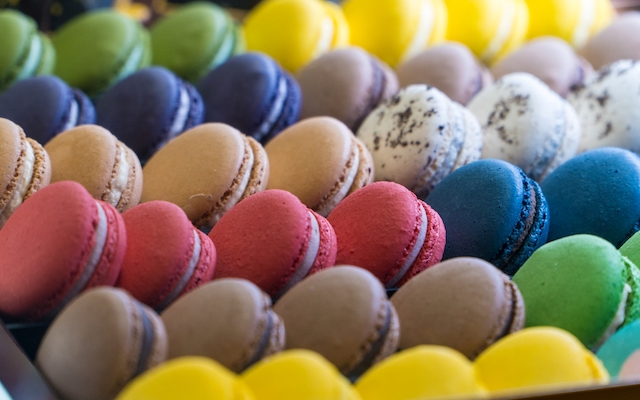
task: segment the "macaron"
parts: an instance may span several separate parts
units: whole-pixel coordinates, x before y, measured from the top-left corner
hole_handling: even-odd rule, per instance
[[[483,145],[482,132],[476,118],[461,105],[452,101],[436,88],[423,85],[413,85],[403,89],[390,99],[380,105],[369,114],[356,133],[372,154],[376,181],[391,181],[401,184],[423,198],[445,177],[453,171],[480,158]]]
[[[525,40],[529,23],[529,9],[525,0],[444,0],[449,14],[449,21],[446,38],[452,41],[464,43],[483,62],[490,65],[520,46]]]
[[[102,400],[113,399],[128,381],[165,360],[167,349],[166,333],[160,317],[151,309],[138,302],[126,292],[115,288],[102,287],[90,290],[79,296],[62,311],[47,330],[37,353],[35,362],[37,367],[60,396],[70,400],[91,399]]]
[[[637,381],[640,376],[640,352],[636,351],[625,361],[622,367],[618,376],[618,379],[622,381],[634,382]]]
[[[499,396],[531,394],[543,391],[547,392],[580,388],[586,386],[603,385],[609,383],[609,376],[599,360],[590,352],[571,334],[563,330],[551,327],[528,328],[506,337],[489,348],[476,360],[474,367],[476,376],[492,396]]]
[[[134,152],[107,130],[97,125],[81,125],[56,136],[45,145],[45,149],[51,158],[52,170],[51,182],[70,180],[81,183],[94,198],[105,201],[116,208],[119,212],[123,212],[139,203],[141,197],[143,177],[139,159]]]
[[[470,399],[485,398],[485,392],[481,384],[474,375],[473,364],[463,355],[456,350],[441,346],[417,346],[410,349],[404,350],[390,357],[368,370],[361,378],[356,381],[355,386],[362,400],[383,400],[387,399],[402,400],[425,399],[460,398]]]
[[[640,61],[620,60],[601,69],[568,97],[569,102],[575,107],[583,132],[579,150],[581,152],[601,147],[620,147],[631,150],[636,153],[640,153],[640,127],[638,123],[640,116],[639,107],[635,106],[640,103],[640,92],[634,89],[640,82]]]
[[[532,179],[541,181],[556,168],[577,153],[582,131],[576,112],[571,105],[536,77],[526,73],[514,73],[502,77],[493,85],[484,89],[468,105],[469,110],[477,117],[483,130],[483,145],[482,158],[492,158],[505,160],[519,167]]]
[[[210,232],[209,236],[217,246],[218,258],[214,279],[229,277],[248,279],[272,297],[279,297],[305,277],[335,264],[337,247],[335,232],[327,220],[307,207],[294,195],[283,190],[271,189],[249,196],[226,213]]]
[[[21,127],[7,119],[0,118],[0,187],[4,188],[0,199],[0,229],[6,223],[8,219],[22,203],[36,192],[50,183],[51,177],[51,162],[48,154],[40,144],[32,139],[26,137]]]
[[[287,190],[295,195],[308,207],[325,217],[348,195],[372,182],[374,177],[373,162],[370,152],[360,140],[340,121],[331,117],[311,117],[289,127],[265,146],[270,164],[270,172],[267,188]]]
[[[394,68],[400,63],[420,52],[430,45],[440,42],[444,39],[449,19],[447,8],[442,0],[346,0],[343,5],[344,13],[350,27],[351,37],[351,44],[363,48]]]
[[[208,2],[196,2],[181,6],[174,12],[165,16],[159,20],[151,27],[150,32],[153,57],[153,64],[166,67],[184,80],[194,83],[205,76],[208,72],[232,56],[244,50],[244,38],[241,27],[237,24],[226,10],[215,4]]]
[[[22,204],[0,231],[0,246],[3,256],[0,261],[3,273],[0,277],[0,287],[3,294],[0,300],[0,312],[4,318],[26,321],[50,319],[83,290],[100,285],[113,285],[118,277],[126,248],[126,234],[123,220],[115,208],[104,202],[94,199],[80,184],[73,182],[58,182],[50,185],[37,192]]]
[[[203,357],[184,357],[168,361],[157,367],[152,369],[133,380],[117,395],[116,400],[137,400],[141,399],[166,400],[172,400],[178,398],[187,398],[193,400],[208,400],[212,399],[227,400],[254,400],[252,393],[240,378],[213,360]]]
[[[459,169],[443,180],[430,194],[425,201],[440,215],[447,230],[447,240],[443,259],[465,256],[480,258],[490,262],[509,275],[513,275],[537,248],[546,243],[549,230],[549,206],[538,184],[526,176],[520,168],[501,160],[488,159],[477,161]]]
[[[211,280],[214,274],[216,262],[216,249],[208,236],[193,226],[182,209],[174,204],[163,201],[151,201],[131,208],[122,214],[127,234],[127,249],[116,286],[126,290],[141,302],[157,310],[162,310],[184,294]]]
[[[401,87],[417,84],[432,86],[440,90],[455,102],[465,105],[478,93],[485,87],[492,83],[493,79],[489,71],[464,44],[456,42],[446,42],[423,51],[410,58],[397,67],[398,79]]]
[[[241,375],[244,382],[254,394],[256,400],[282,400],[323,399],[360,400],[359,396],[348,380],[340,374],[336,367],[318,354],[308,350],[297,349],[285,351],[265,359],[251,367]]]
[[[169,343],[169,359],[187,356],[202,356],[215,360],[232,371],[239,373],[260,360],[285,349],[285,326],[280,316],[273,311],[271,298],[254,284],[244,279],[224,278],[203,285],[182,297],[170,305],[161,315],[166,327]]]
[[[640,179],[640,158],[630,151],[618,148],[602,148],[583,153],[568,161],[547,177],[540,186],[549,204],[550,216],[549,241],[575,234],[591,234],[604,238],[619,247],[640,229],[640,188],[637,184]]]
[[[494,65],[491,70],[495,78],[499,79],[506,75],[517,72],[525,72],[537,77],[563,98],[567,97],[571,91],[579,86],[593,73],[593,69],[588,62],[577,54],[570,44],[560,38],[547,36],[534,39],[528,42],[518,49],[514,51]]]
[[[210,229],[228,211],[243,199],[266,188],[269,172],[269,161],[263,147],[251,137],[247,137],[231,126],[219,123],[200,124],[172,140],[149,160],[144,167],[145,178],[141,201],[162,200],[172,202],[181,208],[196,227]]]
[[[203,122],[204,108],[201,96],[193,86],[179,78],[167,69],[160,67],[150,67],[134,73],[107,90],[96,102],[97,124],[107,129],[136,153],[143,163],[175,136]]]
[[[371,273],[361,268],[352,266],[336,266],[317,273],[304,279],[281,297],[273,308],[281,316],[286,328],[286,348],[291,349],[307,349],[317,352],[331,362],[346,376],[355,378],[361,375],[372,366],[394,353],[398,346],[400,328],[397,315],[380,281]]]
[[[640,13],[636,12],[629,12],[620,15],[612,21],[610,25],[594,36],[579,51],[593,66],[597,71],[607,65],[617,61],[627,59],[636,60],[640,60]]]
[[[88,97],[80,90],[71,88],[62,80],[54,76],[41,76],[21,80],[0,95],[0,117],[9,119],[22,127],[28,136],[40,143],[45,144],[57,134],[79,125],[95,123],[95,109]]]
[[[305,66],[300,72],[297,78],[301,88],[303,100],[301,114],[302,119],[317,116],[331,116],[345,123],[350,130],[356,131],[366,116],[379,104],[394,95],[398,90],[398,79],[389,66],[360,48],[356,47],[349,47],[331,51],[319,57]]]
[[[640,301],[638,294],[640,283],[640,270],[610,243],[604,239],[591,235],[574,235],[550,242],[536,251],[515,275],[513,279],[521,291],[525,302],[527,327],[542,326],[554,326],[568,331],[577,337],[587,348],[596,350],[621,327],[637,319],[640,315]]]
[[[38,31],[35,21],[29,17],[17,11],[11,10],[1,10],[0,15],[0,29],[3,33],[3,39],[0,45],[0,53],[2,57],[0,61],[0,93],[17,81],[38,75],[48,74],[52,72],[56,61],[55,51],[48,37]]]
[[[151,60],[148,32],[136,21],[112,9],[104,9],[79,15],[60,28],[53,36],[52,41],[56,51],[57,57],[54,73],[70,85],[81,90],[91,97],[95,98],[118,81],[149,64]]]
[[[529,9],[530,19],[528,37],[532,38],[549,35],[561,37],[577,49],[584,46],[590,38],[611,23],[615,15],[611,1],[605,0],[588,0],[584,1],[562,0],[525,0]]]
[[[516,284],[511,281],[509,276],[501,272],[491,264],[481,259],[468,257],[461,257],[448,260],[431,267],[412,278],[393,295],[392,302],[397,311],[401,327],[400,348],[407,349],[421,345],[437,345],[453,348],[472,360],[493,343],[505,336],[522,329],[525,323],[525,308],[522,296]]]
[[[396,288],[401,286],[414,276],[425,269],[440,262],[445,247],[446,235],[445,227],[438,213],[401,185],[391,182],[376,182],[355,192],[344,200],[329,214],[328,219],[335,231],[338,245],[336,263],[359,266],[371,272],[388,288]]]
[[[638,355],[636,354],[640,349],[640,321],[634,321],[619,330],[600,347],[596,354],[607,370],[612,379],[619,379],[625,368],[629,369],[631,363],[637,364],[637,360],[631,358],[637,359]]]
[[[349,26],[343,14],[342,8],[336,4],[321,0],[267,0],[261,2],[249,12],[244,21],[244,26],[248,50],[263,52],[272,57],[287,70],[296,74],[307,63],[330,50],[339,47],[346,46],[349,42]]]
[[[280,67],[273,59],[262,53],[253,52],[232,57],[209,73],[196,86],[203,97],[205,108],[205,121],[226,123],[262,143],[266,143],[281,131],[298,120],[302,98],[299,85],[291,75]]]

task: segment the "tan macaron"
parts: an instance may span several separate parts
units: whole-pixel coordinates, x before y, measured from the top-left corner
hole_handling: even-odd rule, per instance
[[[84,186],[94,198],[104,201],[112,205],[121,213],[138,204],[141,196],[143,183],[142,168],[139,160],[135,153],[106,129],[96,125],[81,125],[57,135],[44,146],[51,158],[52,170],[51,182],[69,180],[78,182]]]
[[[38,190],[49,184],[51,177],[51,163],[48,155],[41,145],[32,139],[26,137],[21,127],[7,119],[0,118],[0,187],[3,191],[0,195],[0,229],[21,203]]]
[[[182,208],[195,226],[201,228],[212,228],[224,214],[242,199],[265,188],[269,175],[269,161],[263,147],[252,138],[244,135],[231,126],[220,123],[209,123],[200,125],[183,133],[171,141],[151,158],[144,167],[145,183],[142,195],[142,202],[161,200],[172,202]]]
[[[291,126],[270,141],[265,147],[272,168],[267,187],[267,189],[281,189],[293,193],[307,206],[323,216],[327,216],[334,207],[348,195],[373,181],[374,173],[371,154],[360,140],[355,137],[345,124],[332,117],[314,117],[299,122]]]

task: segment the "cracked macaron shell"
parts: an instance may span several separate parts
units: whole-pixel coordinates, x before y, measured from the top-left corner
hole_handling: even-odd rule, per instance
[[[216,224],[225,213],[243,199],[265,189],[269,175],[269,161],[263,147],[255,139],[245,136],[236,129],[228,125],[220,123],[207,123],[195,127],[175,138],[154,155],[147,163],[144,168],[145,179],[141,201],[162,200],[172,202],[181,208],[196,227],[210,228]]]
[[[428,269],[415,276],[395,293],[391,300],[397,311],[402,328],[399,347],[405,349],[420,345],[439,345],[456,349],[472,360],[495,341],[524,327],[525,319],[524,301],[517,287],[506,274],[502,273],[491,264],[481,259],[464,257],[447,260]]]
[[[325,217],[341,201],[356,190],[373,182],[373,162],[369,152],[359,139],[355,138],[351,131],[340,121],[331,117],[313,117],[293,125],[281,133],[265,146],[270,164],[270,174],[267,188],[287,190],[295,195],[308,207]]]
[[[69,400],[93,399],[98,400],[112,400],[126,384],[137,375],[162,363],[166,358],[168,344],[165,329],[161,319],[154,311],[137,301],[124,290],[114,288],[102,287],[87,292],[68,305],[53,322],[45,334],[36,357],[36,365],[55,389],[58,394]]]
[[[143,171],[138,158],[134,152],[107,130],[97,125],[82,125],[64,132],[56,136],[45,145],[45,149],[50,155],[52,167],[52,175],[51,182],[70,180],[81,183],[94,198],[107,202],[116,208],[120,213],[140,203],[143,185]],[[122,176],[125,161],[127,176]]]
[[[371,273],[361,268],[352,266],[335,266],[308,277],[282,296],[273,308],[283,319],[286,329],[286,348],[291,349],[300,348],[315,351],[334,364],[345,376],[358,376],[373,365],[396,351],[400,334],[397,314],[392,306],[380,281]]]
[[[224,278],[210,282],[185,295],[168,307],[161,315],[166,327],[169,341],[169,359],[190,355],[204,356],[215,360],[232,371],[239,373],[261,359],[284,349],[285,343],[285,327],[283,321],[271,308],[271,298],[254,284],[244,279]]]

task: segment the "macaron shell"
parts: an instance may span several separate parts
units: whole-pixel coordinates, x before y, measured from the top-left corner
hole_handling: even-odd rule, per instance
[[[618,377],[622,380],[635,381],[640,375],[640,351],[636,351],[626,360],[621,369],[620,373]]]
[[[26,199],[37,191],[46,186],[50,183],[52,171],[50,158],[48,154],[40,144],[33,139],[27,138],[26,140],[30,143],[34,151],[35,159],[35,163],[33,169],[33,174],[31,182],[24,199]]]
[[[4,209],[7,203],[11,197],[20,177],[16,172],[19,165],[23,149],[22,141],[25,136],[21,128],[9,120],[0,117],[0,140],[2,145],[0,147],[0,187],[4,191],[0,197],[0,208]]]
[[[629,12],[618,16],[610,25],[592,38],[579,52],[592,64],[594,69],[598,70],[607,65],[620,60],[627,59],[636,60],[640,59],[640,14],[636,12]]]
[[[30,76],[20,76],[26,73],[35,74],[36,71],[22,71],[23,65],[27,58],[33,41],[38,40],[37,36],[37,28],[35,22],[29,17],[15,10],[3,10],[0,14],[0,26],[5,36],[2,44],[0,48],[3,58],[0,62],[0,91],[2,91],[19,79],[23,79]]]
[[[620,329],[598,349],[596,355],[603,363],[608,372],[612,378],[623,377],[625,374],[625,367],[629,367],[632,363],[637,365],[637,353],[640,348],[639,333],[640,323],[635,321]]]

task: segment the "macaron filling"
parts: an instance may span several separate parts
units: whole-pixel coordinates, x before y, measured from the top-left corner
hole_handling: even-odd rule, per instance
[[[282,113],[288,92],[287,87],[287,83],[285,77],[281,74],[277,85],[276,96],[271,105],[271,107],[265,119],[258,128],[256,132],[257,136],[260,137],[266,136],[270,132],[274,125],[278,120]]]
[[[326,16],[323,20],[321,24],[321,29],[318,41],[314,50],[312,54],[312,60],[327,52],[331,49],[334,39],[335,29],[336,31],[335,22],[331,16]]]
[[[194,240],[194,244],[190,260],[184,272],[172,290],[156,308],[156,309],[161,310],[165,308],[178,298],[184,290],[191,279],[200,260],[201,248],[202,244],[198,233],[194,228],[193,232]]]
[[[423,205],[421,203],[419,206],[421,214],[420,226],[417,238],[412,247],[406,260],[396,274],[386,285],[387,288],[393,288],[400,282],[416,260],[421,250],[425,243],[427,231],[428,221],[427,215]]]
[[[366,372],[375,360],[382,350],[387,340],[388,335],[391,329],[392,319],[392,314],[389,301],[385,301],[385,312],[384,321],[378,332],[378,338],[371,345],[368,352],[364,356],[356,366],[346,373],[351,378],[356,379]]]
[[[622,326],[625,320],[626,316],[627,301],[632,291],[630,284],[625,283],[624,287],[622,292],[621,301],[617,310],[611,323],[605,331],[601,338],[592,350],[597,351],[610,337],[614,335],[617,330]]]
[[[16,79],[23,79],[35,75],[38,68],[43,48],[42,38],[37,34],[34,33],[30,43],[28,52],[22,68],[18,74]]]
[[[142,374],[147,368],[148,362],[151,355],[155,336],[152,324],[147,314],[144,309],[139,303],[135,302],[136,311],[140,318],[142,327],[142,334],[140,346],[140,351],[138,356],[135,370],[132,378]]]
[[[242,368],[243,370],[257,362],[263,358],[269,345],[270,338],[272,333],[273,325],[274,325],[272,312],[266,312],[266,325],[256,351],[249,360]]]
[[[143,55],[144,57],[145,48],[144,44],[139,44],[134,46],[129,55],[126,61],[122,66],[119,71],[117,77],[113,82],[117,82],[125,78],[129,74],[133,71],[137,70],[138,66],[142,63]]]
[[[572,40],[572,44],[577,48],[582,47],[588,40],[590,35],[591,27],[596,17],[596,0],[582,0],[579,2],[580,6],[580,10],[578,23],[573,33]]]
[[[79,113],[79,105],[76,99],[73,97],[70,102],[69,107],[69,113],[66,120],[63,124],[60,132],[63,132],[72,128],[78,125]]]
[[[434,17],[435,11],[430,1],[421,1],[420,4],[419,19],[417,29],[409,45],[401,57],[400,62],[404,61],[424,50],[429,41],[434,23]]]
[[[122,143],[118,142],[116,145],[116,162],[114,166],[114,175],[109,187],[102,200],[116,207],[119,203],[123,194],[126,189],[129,178],[129,174],[130,166],[127,160],[127,151]]]
[[[183,131],[188,120],[189,113],[191,106],[191,99],[187,90],[185,86],[181,86],[179,90],[179,104],[175,114],[167,136],[164,142],[167,142],[174,137]]]
[[[4,224],[13,213],[22,203],[29,190],[33,176],[35,164],[35,152],[28,140],[24,140],[21,142],[25,145],[25,149],[22,158],[20,176],[19,180],[16,182],[16,186],[10,198],[5,207],[0,214],[0,226],[4,225]]]
[[[320,246],[320,233],[318,221],[312,213],[308,211],[311,231],[309,237],[308,245],[300,263],[297,269],[293,273],[284,287],[279,291],[275,297],[278,298],[308,275],[316,259]]]
[[[498,28],[494,37],[490,42],[485,50],[481,55],[481,59],[486,61],[492,59],[501,52],[509,39],[515,23],[516,21],[516,15],[517,7],[514,1],[507,1],[503,2],[503,13]]]
[[[72,287],[54,309],[49,312],[45,318],[48,319],[56,315],[62,308],[85,288],[93,275],[100,261],[106,244],[108,233],[108,223],[105,211],[99,201],[95,201],[97,210],[97,222],[94,231],[94,244],[89,257],[85,266],[81,269],[81,273]]]
[[[325,201],[323,201],[317,211],[321,216],[327,216],[335,206],[345,198],[350,191],[354,183],[357,174],[359,170],[360,160],[360,154],[355,143],[355,140],[351,140],[352,144],[352,150],[351,152],[352,156],[345,167],[346,173],[341,176],[338,184],[340,185],[338,191]]]

